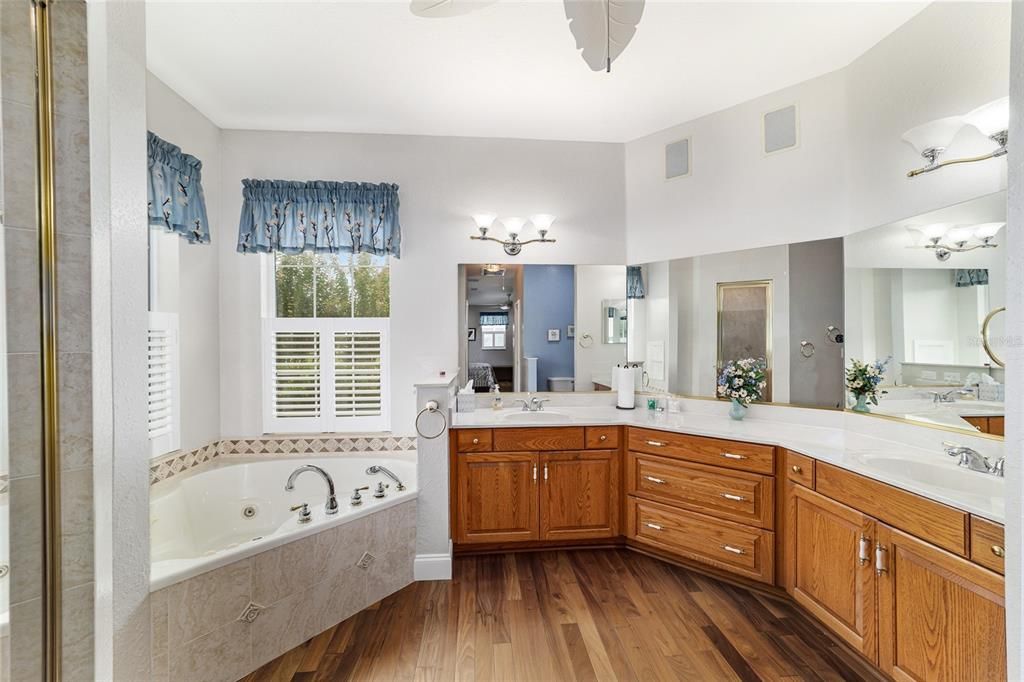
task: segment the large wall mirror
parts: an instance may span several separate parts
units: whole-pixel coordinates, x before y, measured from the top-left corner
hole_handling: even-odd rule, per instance
[[[843,239],[827,239],[649,263],[640,267],[644,297],[628,299],[629,331],[628,360],[642,366],[644,388],[692,397],[715,398],[719,372],[727,362],[749,358],[765,360],[767,384],[762,401],[836,409],[844,407],[842,332],[836,333],[843,323]]]
[[[922,423],[1002,435],[1004,414],[1004,373],[998,357],[1005,345],[1004,316],[995,312],[1005,307],[1005,248],[1001,244],[1006,217],[1006,192],[1001,192],[850,235],[845,240],[846,282],[846,344],[849,357],[869,362],[887,361],[878,406],[869,406],[872,412]]]
[[[630,325],[626,295],[626,267],[619,265],[577,265],[459,264],[460,385],[466,386],[470,381],[475,392],[487,392],[497,387],[504,392],[550,392],[610,390],[612,368],[626,361],[626,341]]]

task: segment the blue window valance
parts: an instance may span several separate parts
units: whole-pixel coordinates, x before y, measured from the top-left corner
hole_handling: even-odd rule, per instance
[[[982,285],[987,285],[989,282],[989,274],[987,269],[956,269],[954,272],[954,283],[955,287],[968,287]]]
[[[627,266],[627,299],[641,299],[645,298],[645,290],[642,275],[642,271],[640,266]]]
[[[205,201],[201,180],[202,162],[194,156],[183,153],[179,147],[148,131],[148,221],[151,226],[161,227],[170,232],[175,232],[192,243],[209,243],[210,237]]]
[[[481,312],[479,318],[479,322],[481,326],[487,326],[491,325],[504,326],[508,326],[509,314],[506,312]]]
[[[319,181],[301,182],[245,179],[237,249],[240,253],[275,252],[295,254],[307,251],[322,253],[366,253],[399,257],[401,240],[398,188],[396,184]]]

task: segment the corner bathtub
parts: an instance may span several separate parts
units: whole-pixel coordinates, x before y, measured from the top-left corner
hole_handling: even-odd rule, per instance
[[[181,474],[151,487],[151,592],[282,545],[400,504],[417,497],[415,452],[403,453],[388,452],[272,459],[223,457],[193,474]],[[327,516],[324,509],[327,493],[326,483],[314,471],[299,475],[293,491],[285,492],[284,487],[291,472],[304,464],[314,464],[326,470],[334,480],[339,506],[337,515]],[[397,491],[394,483],[382,474],[370,475],[365,472],[372,465],[381,465],[391,470],[406,486],[405,491]],[[312,522],[298,523],[298,512],[290,512],[290,506],[308,502],[312,515]],[[363,501],[360,506],[351,506],[350,497],[354,488],[370,485],[372,490],[362,492]],[[379,480],[390,486],[384,499],[375,499],[371,493]]]

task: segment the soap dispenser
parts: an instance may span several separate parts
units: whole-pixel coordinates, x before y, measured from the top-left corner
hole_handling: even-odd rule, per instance
[[[496,384],[491,388],[492,398],[492,410],[498,410],[502,409],[503,403],[502,398],[500,392],[500,387]]]

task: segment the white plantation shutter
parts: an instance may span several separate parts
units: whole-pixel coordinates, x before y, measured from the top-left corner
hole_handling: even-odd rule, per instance
[[[148,334],[148,433],[151,446],[151,456],[158,456],[180,449],[180,392],[178,318],[177,314],[150,312]]]
[[[265,320],[265,375],[270,381],[264,381],[264,431],[270,433],[385,431],[390,429],[387,369],[388,342],[387,337],[389,320],[384,318],[269,318]]]

